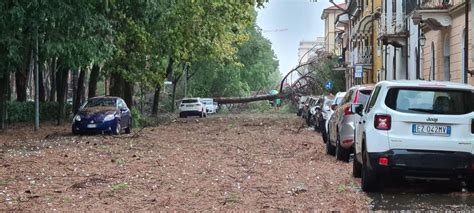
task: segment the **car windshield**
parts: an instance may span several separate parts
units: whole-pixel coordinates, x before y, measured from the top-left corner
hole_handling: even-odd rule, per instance
[[[181,103],[196,103],[199,101],[196,99],[186,99],[181,101],[183,102]]]
[[[116,101],[115,99],[107,98],[101,98],[97,99],[90,99],[84,104],[83,108],[100,107],[98,106],[111,107],[115,107],[116,105]]]
[[[392,109],[403,112],[429,114],[441,114],[458,115],[470,113],[474,111],[474,92],[465,90],[428,89],[393,88],[389,90],[386,100],[385,99],[386,105]]]

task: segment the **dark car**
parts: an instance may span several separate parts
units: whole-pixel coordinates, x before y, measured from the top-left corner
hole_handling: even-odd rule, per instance
[[[126,134],[131,132],[132,119],[130,111],[123,99],[116,97],[111,97],[107,96],[105,97],[96,97],[88,99],[79,110],[77,114],[74,117],[72,127],[73,134],[92,133],[105,133],[120,134],[124,130]]]
[[[327,120],[330,113],[331,107],[332,104],[334,100],[334,96],[330,95],[331,96],[322,96],[319,100],[317,104],[315,109],[314,120],[314,127],[315,131],[322,132],[322,134],[326,134],[326,129],[325,125],[326,121]],[[322,137],[325,138],[325,136]]]

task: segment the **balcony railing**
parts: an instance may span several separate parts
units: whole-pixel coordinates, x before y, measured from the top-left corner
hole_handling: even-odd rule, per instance
[[[430,10],[431,9],[449,9],[454,6],[458,5],[465,2],[465,0],[423,0],[420,6],[420,9]]]
[[[380,35],[384,36],[387,35],[394,35],[406,32],[406,28],[405,23],[403,19],[403,15],[401,14],[396,13],[392,13],[390,18],[386,13],[385,13],[381,15],[380,26],[379,31],[380,29]]]
[[[363,46],[361,47],[357,47],[354,51],[355,64],[366,64],[364,65],[372,64],[372,47],[370,46]]]

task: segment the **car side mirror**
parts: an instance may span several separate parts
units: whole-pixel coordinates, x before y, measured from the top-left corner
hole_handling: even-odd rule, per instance
[[[361,116],[362,116],[363,106],[362,104],[351,104],[351,112],[355,114],[357,114]]]
[[[339,106],[336,104],[332,104],[331,107],[331,108],[334,112],[337,108]]]
[[[120,111],[123,112],[127,112],[129,110],[126,108],[121,108]]]

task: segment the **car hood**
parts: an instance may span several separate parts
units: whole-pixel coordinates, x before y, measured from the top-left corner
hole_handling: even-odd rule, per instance
[[[114,114],[118,112],[118,111],[119,110],[114,107],[106,107],[100,106],[102,107],[93,107],[82,109],[79,110],[78,114],[82,117],[87,119],[102,120],[104,119],[104,117],[110,114]]]

